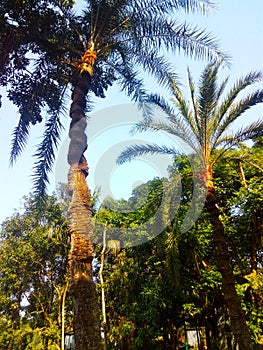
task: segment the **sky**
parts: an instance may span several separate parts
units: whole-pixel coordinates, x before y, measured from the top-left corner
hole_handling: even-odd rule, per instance
[[[163,143],[175,142],[166,135],[158,136],[142,135],[131,135],[129,131],[134,121],[138,121],[141,117],[139,113],[117,86],[112,86],[104,100],[94,99],[94,109],[90,116],[88,135],[90,145],[86,154],[90,168],[88,182],[92,190],[96,187],[101,187],[104,195],[110,195],[116,198],[127,198],[135,186],[156,176],[165,176],[167,167],[171,158],[148,157],[117,167],[115,161],[118,153],[130,143],[147,142],[151,141]],[[257,0],[247,1],[243,0],[217,0],[217,12],[208,16],[179,14],[181,22],[186,21],[200,28],[205,28],[217,38],[221,49],[232,57],[230,68],[225,67],[221,77],[230,76],[230,86],[239,78],[253,70],[263,70],[263,24],[262,20],[263,10],[263,0]],[[8,101],[5,96],[5,92],[2,88],[0,92],[3,96],[0,112],[0,162],[1,166],[0,179],[0,222],[13,214],[15,209],[19,210],[22,202],[22,197],[29,194],[32,188],[31,174],[34,161],[33,155],[43,133],[43,125],[34,126],[26,149],[13,167],[9,167],[9,160],[12,132],[18,121],[18,115],[16,109]],[[66,171],[67,165],[65,161],[67,145],[67,132],[65,131],[62,135],[53,174],[50,177],[50,192],[54,191],[58,182],[66,180]],[[178,54],[172,58],[175,70],[183,81],[186,76],[186,72],[188,65],[193,75],[197,80],[207,62],[199,62]],[[237,127],[244,125],[263,116],[263,105],[254,108],[240,118]],[[62,121],[67,130],[69,122],[67,117],[63,117]],[[150,88],[155,89],[154,83]],[[184,147],[181,143],[179,147]]]

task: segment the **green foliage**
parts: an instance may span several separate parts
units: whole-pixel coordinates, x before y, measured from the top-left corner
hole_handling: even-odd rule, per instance
[[[48,176],[54,161],[54,154],[59,141],[62,123],[61,119],[67,100],[68,92],[75,86],[79,73],[76,65],[87,49],[95,50],[97,56],[93,69],[93,73],[88,94],[92,93],[100,97],[105,97],[106,90],[116,81],[122,90],[142,107],[145,113],[151,113],[146,103],[146,91],[141,76],[143,72],[154,76],[160,85],[165,86],[169,80],[174,75],[167,60],[160,54],[163,50],[170,51],[184,50],[190,56],[219,60],[227,58],[219,49],[215,40],[203,30],[192,28],[188,25],[179,23],[174,17],[178,10],[207,12],[213,5],[211,1],[176,1],[142,0],[134,2],[105,0],[84,2],[82,12],[77,14],[74,11],[74,1],[40,0],[42,1],[2,1],[0,6],[1,22],[0,48],[3,52],[0,63],[0,86],[6,87],[9,100],[17,107],[20,117],[18,124],[14,131],[10,160],[12,164],[22,152],[26,145],[31,126],[47,118],[43,140],[39,145],[35,156],[37,160],[35,166],[34,187],[42,197],[48,183]]]
[[[229,316],[223,299],[221,275],[218,271],[214,255],[214,247],[211,236],[212,228],[205,210],[191,229],[184,233],[180,232],[180,225],[188,209],[192,196],[192,171],[187,157],[176,157],[174,163],[170,168],[170,179],[174,179],[174,173],[180,172],[182,187],[180,206],[174,219],[162,234],[140,246],[121,250],[117,257],[108,256],[104,269],[104,276],[106,291],[106,303],[107,319],[106,330],[109,349],[159,349],[180,343],[184,338],[184,327],[193,329],[200,327],[207,332],[207,348],[228,349],[228,344],[234,341],[231,333]],[[214,166],[214,180],[220,203],[223,209],[222,219],[233,259],[232,263],[237,282],[236,287],[242,301],[242,306],[255,344],[262,342],[262,301],[261,280],[262,240],[257,238],[253,249],[252,240],[256,231],[253,227],[256,218],[257,226],[262,228],[261,203],[262,191],[260,190],[262,174],[257,164],[260,164],[262,149],[254,147],[239,151],[230,151]],[[103,208],[96,215],[110,225],[127,225],[129,214],[123,212],[125,208],[130,210],[133,198],[138,205],[140,214],[137,220],[145,216],[141,213],[147,210],[147,187],[142,185],[135,189],[133,196],[126,201],[114,201],[110,198],[106,202],[113,211]],[[155,186],[158,182],[156,178],[152,183],[148,181],[148,188],[152,188],[151,195],[153,202],[160,203],[161,187]],[[253,265],[252,255],[257,260],[256,266],[258,273],[251,279],[246,279]],[[248,191],[244,186],[239,162],[245,159],[244,170]],[[249,152],[251,163],[247,162]],[[262,230],[257,235],[262,238]]]
[[[0,290],[1,310],[0,326],[1,330],[0,343],[0,348],[25,349],[57,349],[60,343],[61,323],[61,300],[66,282],[66,276],[68,241],[67,225],[56,199],[56,197],[46,197],[44,215],[39,219],[36,208],[32,205],[34,201],[32,197],[24,199],[23,214],[16,213],[2,224],[1,232],[0,257]]]

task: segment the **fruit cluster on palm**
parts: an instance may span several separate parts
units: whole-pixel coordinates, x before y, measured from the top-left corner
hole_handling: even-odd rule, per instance
[[[155,95],[149,95],[149,101],[166,113],[167,118],[157,120],[153,119],[141,123],[136,126],[139,131],[151,130],[156,132],[163,131],[180,138],[184,142],[188,144],[204,169],[200,173],[200,177],[207,189],[206,194],[206,207],[208,211],[213,229],[212,236],[218,269],[222,276],[222,284],[225,301],[228,307],[232,330],[241,349],[252,349],[250,337],[240,300],[235,289],[235,280],[224,226],[220,218],[221,212],[217,202],[213,178],[213,168],[217,161],[226,155],[228,150],[235,147],[239,147],[241,143],[247,140],[256,138],[263,135],[263,119],[256,121],[243,128],[239,128],[236,132],[229,130],[233,123],[245,112],[251,107],[263,102],[263,90],[258,90],[239,98],[241,92],[246,88],[262,80],[263,76],[261,72],[252,72],[239,80],[226,95],[225,90],[228,79],[219,84],[218,72],[221,64],[211,63],[203,70],[197,91],[189,70],[188,77],[190,96],[190,102],[184,97],[179,84],[171,78],[170,85],[173,96],[173,102],[172,106],[159,96]],[[177,148],[149,144],[131,146],[122,152],[117,162],[121,163],[147,153],[179,154]]]

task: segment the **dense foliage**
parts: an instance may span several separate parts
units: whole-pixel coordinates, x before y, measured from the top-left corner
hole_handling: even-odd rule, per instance
[[[62,300],[67,284],[67,262],[68,240],[67,224],[55,197],[47,197],[44,214],[40,219],[37,215],[37,210],[32,204],[32,198],[25,198],[24,207],[21,213],[17,213],[3,223],[1,228],[0,263],[0,314],[0,334],[0,348],[13,350],[24,349],[44,349],[55,350],[60,349],[62,324],[65,323],[65,328],[69,327],[68,321],[71,317],[71,313],[67,313],[67,320],[63,320]]]
[[[170,180],[176,170],[180,172],[182,189],[180,206],[170,225],[158,236],[139,246],[116,250],[112,246],[112,237],[107,237],[108,242],[103,271],[106,306],[106,321],[104,325],[108,349],[179,349],[187,341],[201,350],[206,345],[208,349],[231,350],[237,349],[229,325],[229,319],[222,295],[221,279],[216,267],[211,238],[211,226],[205,210],[191,229],[182,233],[179,226],[191,200],[191,169],[186,158],[176,158],[170,170]],[[60,207],[54,197],[49,197],[44,216],[40,221],[30,199],[26,199],[23,214],[17,213],[2,224],[0,266],[1,330],[0,347],[7,349],[59,349],[61,340],[61,299],[66,287],[67,226],[61,211],[65,206],[65,189],[61,188],[64,200]],[[231,252],[237,290],[242,299],[242,305],[257,349],[262,345],[263,305],[262,229],[263,223],[261,180],[262,172],[258,165],[262,155],[262,147],[255,147],[229,153],[229,157],[218,163],[215,172],[215,181],[223,211],[222,215]],[[114,239],[124,238],[128,227],[137,225],[153,216],[161,201],[165,180],[155,179],[136,188],[129,199],[116,201],[107,197],[95,215],[97,221],[110,227],[119,227],[120,236]],[[100,255],[102,248],[101,242],[96,246],[97,258],[94,267],[96,276],[100,265]],[[66,299],[66,331],[72,330],[71,315]],[[254,166],[241,161],[248,152]],[[166,217],[166,206],[161,212]],[[99,282],[98,291],[102,290]]]
[[[180,224],[191,199],[191,190],[189,174],[191,170],[186,159],[177,158],[171,170],[180,169],[182,184],[181,205],[175,218],[163,233],[143,245],[124,249],[116,256],[109,254],[104,270],[107,318],[106,330],[109,349],[176,349],[186,343],[186,333],[189,341],[193,346],[192,336],[196,337],[195,347],[199,348],[236,350],[237,345],[232,333],[227,308],[223,299],[221,277],[217,269],[211,237],[212,228],[205,209],[192,228],[183,234],[180,230]],[[220,161],[215,169],[215,185],[220,195],[220,203],[222,207],[222,218],[224,223],[234,271],[237,283],[236,288],[242,300],[242,306],[257,350],[263,342],[262,325],[263,300],[262,295],[262,209],[260,205],[262,194],[258,187],[262,177],[262,171],[257,165],[263,149],[255,148],[241,151],[229,152],[228,160]],[[145,197],[146,187],[151,195],[152,203],[158,203],[162,190],[161,180],[156,179],[139,187],[128,201],[120,201],[106,200],[111,203],[112,213],[105,207],[96,215],[103,221],[121,227],[125,236],[125,228],[133,223],[138,224],[144,210],[149,214],[149,202],[145,201],[138,210],[125,215],[121,212],[120,207],[125,211],[131,204]],[[241,162],[247,151],[254,160],[254,166]],[[150,215],[154,215],[155,208],[153,207]],[[242,177],[240,171],[241,164],[243,171]],[[134,218],[131,222],[128,217]]]

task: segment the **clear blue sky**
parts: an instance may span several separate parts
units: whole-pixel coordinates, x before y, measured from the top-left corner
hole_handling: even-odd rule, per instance
[[[180,14],[181,21],[185,20],[201,28],[205,27],[218,38],[222,50],[230,54],[232,58],[232,64],[230,69],[226,68],[223,74],[232,76],[230,82],[234,82],[238,78],[253,70],[262,70],[263,56],[263,24],[262,20],[263,10],[263,0],[248,1],[244,0],[218,0],[218,11],[214,14],[209,16],[191,15]],[[31,186],[31,177],[33,162],[32,156],[43,132],[42,126],[38,125],[32,129],[32,133],[27,148],[13,168],[9,168],[9,162],[10,144],[12,131],[18,121],[18,116],[14,107],[3,97],[3,106],[0,110],[0,162],[1,166],[0,181],[0,192],[1,196],[0,207],[0,222],[14,213],[14,208],[19,209],[21,198],[29,193]],[[127,137],[130,141],[131,137],[127,132],[129,125],[124,119],[124,123],[110,132],[101,130],[99,133],[93,132],[94,139],[87,154],[91,169],[96,169],[88,179],[92,187],[96,185],[100,185],[100,181],[110,187],[111,194],[117,197],[126,197],[134,185],[160,173],[160,169],[154,169],[154,163],[143,161],[128,165],[122,169],[116,168],[110,162],[111,174],[110,179],[106,170],[102,179],[98,175],[99,170],[103,170],[102,161],[103,154],[107,159],[107,154],[112,155],[116,150],[116,145],[123,146]],[[104,101],[95,100],[94,110],[107,114],[113,110],[106,107],[117,105],[121,103],[127,103],[128,99],[116,87],[112,87]],[[188,64],[196,79],[199,76],[205,64],[177,55],[173,63],[178,74],[184,79],[186,72]],[[241,125],[259,117],[263,117],[263,106],[258,106],[250,111],[240,121]],[[58,162],[55,173],[51,178],[50,192],[55,189],[55,181],[59,179],[60,168],[65,167]],[[134,113],[125,107],[125,112],[128,116],[129,122],[134,117]],[[59,153],[59,157],[63,159],[63,146]],[[69,126],[68,121],[65,117],[65,127]],[[66,137],[66,132],[62,137],[63,142]],[[0,90],[0,94],[4,95],[4,91]],[[135,139],[142,139],[139,135]],[[108,123],[105,127],[109,129]],[[101,145],[105,146],[104,151]]]

